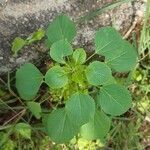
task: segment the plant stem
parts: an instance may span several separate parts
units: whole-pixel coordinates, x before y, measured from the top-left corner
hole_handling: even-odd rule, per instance
[[[0,98],[1,103],[8,107],[8,108],[16,114],[18,113],[11,107],[1,99]],[[23,118],[21,117],[22,120],[27,123],[27,121]]]
[[[92,58],[92,57],[96,55],[95,51],[93,54],[86,59],[85,63]]]
[[[24,109],[17,114],[4,123],[3,126],[7,125],[7,124],[18,116],[20,115],[19,119],[20,118],[24,115],[24,114],[26,111],[26,109]]]

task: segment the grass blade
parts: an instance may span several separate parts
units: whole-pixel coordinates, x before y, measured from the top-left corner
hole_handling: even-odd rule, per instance
[[[78,21],[80,24],[80,22],[84,22],[85,20],[89,20],[96,16],[101,14],[104,13],[104,12],[112,9],[119,6],[124,3],[131,2],[134,0],[119,0],[116,2],[112,2],[114,3],[108,4],[106,5],[101,8],[98,8],[92,11],[88,12],[85,16],[81,17]]]

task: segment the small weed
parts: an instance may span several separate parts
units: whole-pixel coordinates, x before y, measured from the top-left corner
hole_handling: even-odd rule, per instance
[[[103,27],[96,32],[94,41],[95,47],[95,51],[91,56],[87,57],[86,51],[82,48],[74,49],[71,44],[76,34],[75,24],[65,15],[60,15],[55,18],[46,31],[40,29],[25,40],[18,37],[13,41],[12,50],[15,57],[21,48],[36,41],[41,40],[46,34],[46,47],[50,48],[49,55],[53,62],[46,70],[41,71],[34,65],[30,63],[25,64],[16,71],[16,81],[15,85],[19,96],[16,95],[15,88],[11,89],[12,86],[9,75],[7,84],[1,79],[2,85],[0,85],[0,119],[0,145],[2,150],[27,149],[35,149],[39,150],[52,149],[85,149],[90,150],[110,148],[110,149],[123,150],[139,150],[147,148],[148,144],[143,144],[148,137],[147,133],[147,122],[145,118],[149,116],[149,94],[150,90],[149,83],[149,52],[146,51],[149,49],[149,28],[144,26],[139,48],[143,56],[136,68],[137,60],[137,53],[135,49],[129,42],[125,41],[115,29],[111,27]],[[98,11],[87,17],[89,19],[102,11]],[[124,76],[122,79],[117,76],[121,74]],[[133,94],[131,95],[128,90],[128,86]],[[113,3],[115,7],[119,3]],[[132,96],[134,101],[132,107]],[[101,55],[104,59],[99,58]],[[133,80],[134,84],[130,85]],[[93,57],[97,55],[99,57]]]
[[[120,34],[112,27],[104,27],[95,33],[95,52],[91,56],[87,58],[85,50],[81,48],[75,49],[74,52],[70,42],[72,41],[76,34],[75,24],[65,15],[61,15],[56,17],[52,23],[49,26],[46,32],[47,40],[47,45],[50,46],[50,50],[49,55],[55,62],[53,66],[49,68],[44,76],[37,68],[37,67],[30,63],[24,64],[16,73],[16,88],[27,109],[31,112],[33,116],[39,119],[44,115],[40,102],[35,102],[37,94],[41,86],[47,85],[53,98],[51,101],[52,105],[55,101],[56,106],[47,109],[52,112],[45,117],[43,124],[46,132],[55,143],[65,143],[70,141],[75,136],[80,136],[86,139],[91,140],[99,139],[103,140],[109,131],[111,124],[111,119],[115,116],[119,116],[123,114],[131,107],[132,99],[130,94],[126,87],[124,87],[118,84],[113,75],[114,72],[128,72],[135,66],[137,59],[137,54],[135,49],[127,41],[123,40]],[[101,55],[105,57],[105,61],[95,60],[89,63],[89,60],[95,55]],[[55,98],[54,95],[58,95]]]

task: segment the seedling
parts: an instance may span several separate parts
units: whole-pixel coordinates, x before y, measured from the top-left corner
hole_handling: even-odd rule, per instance
[[[19,51],[25,46],[33,43],[33,42],[41,40],[45,35],[45,31],[42,29],[38,29],[37,31],[33,33],[27,38],[25,40],[19,37],[16,37],[12,44],[12,49],[11,49],[13,53],[13,56],[16,57]]]
[[[111,118],[114,116],[119,116],[125,113],[132,105],[132,98],[127,88],[117,83],[113,74],[115,72],[126,73],[133,69],[136,63],[137,57],[136,51],[129,42],[123,40],[120,34],[112,27],[105,27],[101,28],[96,32],[94,40],[95,46],[94,54],[87,58],[86,52],[83,48],[73,49],[71,43],[76,34],[75,24],[65,15],[61,15],[56,17],[52,23],[49,26],[46,32],[47,40],[47,44],[50,48],[49,55],[54,62],[53,66],[49,68],[45,75],[40,72],[36,66],[30,63],[24,64],[16,73],[16,87],[21,98],[26,101],[29,109],[37,119],[41,118],[42,110],[40,104],[33,101],[39,91],[41,84],[47,85],[49,90],[52,95],[57,93],[57,97],[52,100],[58,103],[57,108],[53,109],[44,122],[44,125],[47,133],[54,142],[59,143],[64,143],[69,141],[74,137],[79,135],[83,138],[91,140],[105,138],[111,126]],[[94,55],[99,55],[104,56],[105,59],[103,63],[99,60],[96,60],[89,62]]]

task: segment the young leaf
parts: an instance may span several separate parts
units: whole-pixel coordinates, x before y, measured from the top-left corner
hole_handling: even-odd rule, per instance
[[[86,60],[86,53],[84,49],[80,48],[78,49],[76,49],[73,53],[73,58],[76,64],[83,64]]]
[[[41,108],[40,103],[34,102],[28,102],[27,105],[28,108],[37,119],[40,119],[41,117],[41,112],[42,112]]]
[[[76,124],[80,126],[88,122],[89,122],[90,119],[94,117],[95,109],[95,104],[93,98],[88,95],[87,95],[80,93],[76,92],[78,93],[73,94],[67,102],[65,107],[66,111],[70,114],[72,121]]]
[[[109,117],[101,111],[97,110],[96,110],[94,118],[91,120],[90,121],[90,122],[86,124],[81,127],[81,136],[85,139],[89,140],[102,139],[106,136],[110,129],[111,121]]]
[[[91,85],[102,85],[106,82],[108,81],[111,76],[111,70],[105,63],[97,61],[95,61],[91,63],[90,64],[87,68],[86,72],[86,76],[88,81]]]
[[[97,101],[99,106],[101,106],[101,107],[105,113],[109,114],[113,116],[115,116],[120,115],[124,113],[131,107],[132,103],[132,99],[130,94],[128,90],[124,87],[116,84],[111,84],[113,85],[108,85],[103,87],[100,91],[99,95],[97,97]]]
[[[137,60],[137,53],[133,46],[128,42],[127,41],[123,41],[119,52],[118,50],[115,54],[114,56],[114,54],[110,55],[110,54],[106,56],[106,63],[112,68],[116,71],[119,72],[125,72],[129,71],[134,68],[135,65]]]
[[[39,89],[41,84],[42,84],[43,79],[43,75],[41,73],[33,64],[29,63],[28,63],[24,65],[19,69],[17,70],[16,75],[16,87],[18,91],[18,92],[22,99],[26,100],[30,100],[34,98],[36,95]]]
[[[69,116],[67,112],[66,112],[64,108],[62,108],[60,109],[55,110],[50,114],[49,114],[47,122],[47,126],[46,126],[48,134],[53,141],[57,143],[62,143],[69,142],[69,140],[70,140],[77,134],[79,129],[77,124],[76,126],[74,123],[74,122],[71,121]]]
[[[66,74],[66,73],[62,67],[58,66],[53,66],[55,67],[50,68],[47,72],[45,76],[45,81],[48,86],[54,89],[61,88],[65,86],[68,82],[68,78]]]
[[[39,29],[36,31],[30,36],[26,39],[28,45],[29,44],[30,44],[36,41],[38,41],[42,39],[45,35],[45,31],[44,30],[40,28],[41,29]]]
[[[25,46],[26,42],[26,41],[21,38],[17,37],[18,38],[15,38],[12,44],[12,51],[14,54],[14,56],[16,56],[19,50],[23,48]]]
[[[76,67],[74,73],[72,75],[72,82],[73,80],[76,84],[77,83],[82,86],[83,85],[84,85],[86,81],[85,70],[85,66],[83,65],[79,65],[77,66]]]
[[[68,39],[66,40],[69,42],[71,42],[75,36],[76,34],[76,30],[74,22],[69,19],[70,18],[65,15],[60,15],[56,17],[53,21],[48,27],[46,34],[48,38],[48,42],[51,44],[52,44],[60,40]]]
[[[67,56],[71,55],[73,52],[73,50],[70,44],[65,40],[61,40],[56,42],[51,46],[50,53],[50,55],[52,59],[59,63],[65,63],[64,57]]]
[[[15,125],[15,131],[21,135],[23,137],[27,139],[31,139],[31,128],[29,124],[23,123],[19,123]]]
[[[95,42],[96,50],[95,50],[97,54],[103,55],[105,56],[110,53],[114,53],[114,50],[118,49],[116,50],[120,49],[122,42],[123,41],[121,36],[114,28],[110,27],[103,27],[98,31],[96,33],[95,38]]]

